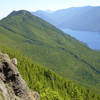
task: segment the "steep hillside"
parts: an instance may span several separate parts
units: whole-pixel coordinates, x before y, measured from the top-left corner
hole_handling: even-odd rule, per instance
[[[72,80],[78,81],[78,82],[94,89],[100,89],[100,52],[93,51],[91,50],[86,46],[68,35],[65,34],[61,31],[60,30],[41,19],[33,15],[30,12],[23,10],[19,11],[15,11],[13,12],[8,16],[2,20],[0,22],[0,42],[1,44],[14,49],[15,51],[16,49],[18,50],[23,54],[27,56],[32,58],[34,62],[38,62],[42,65],[50,68],[59,74],[63,76],[67,77]]]
[[[63,29],[69,28],[75,30],[90,31],[100,32],[100,26],[99,19],[100,21],[100,16],[99,11],[100,13],[100,7],[97,7],[87,6],[85,7],[74,7],[66,9],[58,10],[51,13],[48,13],[44,11],[40,11],[34,12],[32,13],[35,14],[35,15],[40,17],[56,26]]]
[[[96,95],[95,91],[90,91],[90,90],[83,87],[74,82],[60,76],[55,73],[47,68],[41,66],[41,65],[33,63],[33,62],[30,58],[26,57],[17,51],[16,51],[13,49],[11,49],[0,44],[0,48],[2,48],[2,51],[9,54],[10,56],[10,58],[16,57],[18,60],[18,64],[17,66],[22,76],[25,80],[30,88],[39,92],[40,96],[40,100],[74,100],[72,99],[79,100],[100,100],[100,97],[98,93]],[[21,93],[19,92],[18,91],[22,89],[22,91],[25,87],[24,82],[23,84],[22,78],[20,81],[19,78],[20,80],[19,76],[20,78],[19,72],[15,71],[16,67],[10,61],[8,56],[6,55],[8,54],[3,54],[3,57],[1,56],[0,55],[0,60],[3,64],[3,59],[9,64],[10,62],[10,66],[6,67],[8,66],[6,65],[2,67],[5,67],[4,71],[8,68],[10,69],[5,72],[9,71],[8,74],[4,75],[10,80],[11,78],[12,80],[11,75],[13,75],[13,77],[18,78],[18,79],[14,81],[15,80],[10,81],[6,80],[7,82],[7,84],[9,83],[9,85],[8,85],[5,86],[8,87],[10,85],[16,85],[16,87],[12,87],[8,88],[9,92],[12,88],[16,88],[15,91],[20,97]],[[0,92],[0,97],[5,97],[2,94],[1,89]],[[38,96],[37,92],[33,92],[35,95],[35,97],[39,97]],[[10,95],[14,95],[13,92],[10,92]],[[14,71],[12,72],[16,74],[14,75],[10,72],[12,71]],[[20,84],[18,87],[18,83],[22,84],[22,87]],[[10,83],[11,82],[14,84],[10,84]],[[24,94],[26,91],[25,89]],[[17,72],[18,75],[16,75]],[[0,86],[2,86],[1,83]],[[29,96],[27,95],[26,95],[27,97]],[[1,64],[0,67],[1,69]],[[9,99],[12,100],[14,99]],[[30,100],[32,99],[27,99]],[[2,57],[2,61],[1,58]],[[29,92],[28,94],[30,94]],[[0,100],[2,100],[1,98]],[[33,98],[32,100],[34,100]],[[0,73],[1,74],[1,71]],[[1,78],[1,75],[0,76]],[[18,81],[19,79],[19,82]]]

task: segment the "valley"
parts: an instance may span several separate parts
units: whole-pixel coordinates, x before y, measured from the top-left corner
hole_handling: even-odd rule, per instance
[[[95,32],[81,31],[77,30],[65,29],[60,29],[62,30],[66,33],[70,35],[81,42],[85,44],[90,48],[94,50],[98,50],[99,52],[100,49],[100,45],[99,47],[100,41],[100,36],[99,32]]]
[[[58,10],[49,12],[50,11],[37,10],[39,11],[33,12],[31,13],[33,14],[52,24],[66,33],[70,35],[80,41],[84,43],[89,46],[89,48],[93,49],[94,50],[100,50],[100,45],[99,47],[100,41],[100,22],[99,24],[100,16],[99,12],[100,10],[100,6],[86,6],[82,7],[74,7],[63,9]]]

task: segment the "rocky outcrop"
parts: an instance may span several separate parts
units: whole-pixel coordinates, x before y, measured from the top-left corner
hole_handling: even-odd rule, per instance
[[[11,61],[8,55],[6,54],[4,54],[0,52],[0,100],[38,100],[39,96],[40,95],[36,92],[34,92],[28,88],[27,84],[25,82],[22,78],[17,68],[17,59],[15,58],[14,57]]]
[[[18,59],[14,58],[10,61],[16,66],[17,66],[17,60]]]

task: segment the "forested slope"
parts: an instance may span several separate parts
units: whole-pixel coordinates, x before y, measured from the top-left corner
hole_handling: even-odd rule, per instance
[[[76,83],[66,78],[64,78],[58,75],[54,72],[51,70],[40,65],[39,63],[35,64],[30,58],[26,57],[19,52],[14,49],[11,49],[1,44],[0,43],[0,47],[4,53],[6,53],[10,55],[10,58],[16,57],[18,60],[18,68],[22,76],[25,80],[29,87],[33,90],[35,90],[39,92],[40,94],[40,99],[43,100],[74,100],[72,99],[77,100],[100,100],[100,98],[99,93],[97,93],[94,91],[92,91],[83,87]]]

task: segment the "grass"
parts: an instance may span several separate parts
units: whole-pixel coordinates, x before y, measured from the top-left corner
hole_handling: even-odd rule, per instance
[[[88,89],[84,87],[81,85],[80,85],[76,82],[74,82],[68,79],[69,78],[65,78],[61,76],[60,76],[53,71],[45,67],[44,67],[38,63],[36,64],[32,61],[33,60],[23,55],[19,52],[13,49],[12,49],[0,44],[0,48],[1,47],[3,52],[8,54],[9,55],[11,59],[16,57],[18,59],[18,63],[17,68],[18,66],[19,71],[26,82],[31,89],[38,92],[40,95],[40,99],[43,100],[74,100],[72,99],[78,100],[76,99],[83,100],[100,100],[100,96],[99,95],[100,93],[96,93],[95,90]]]

